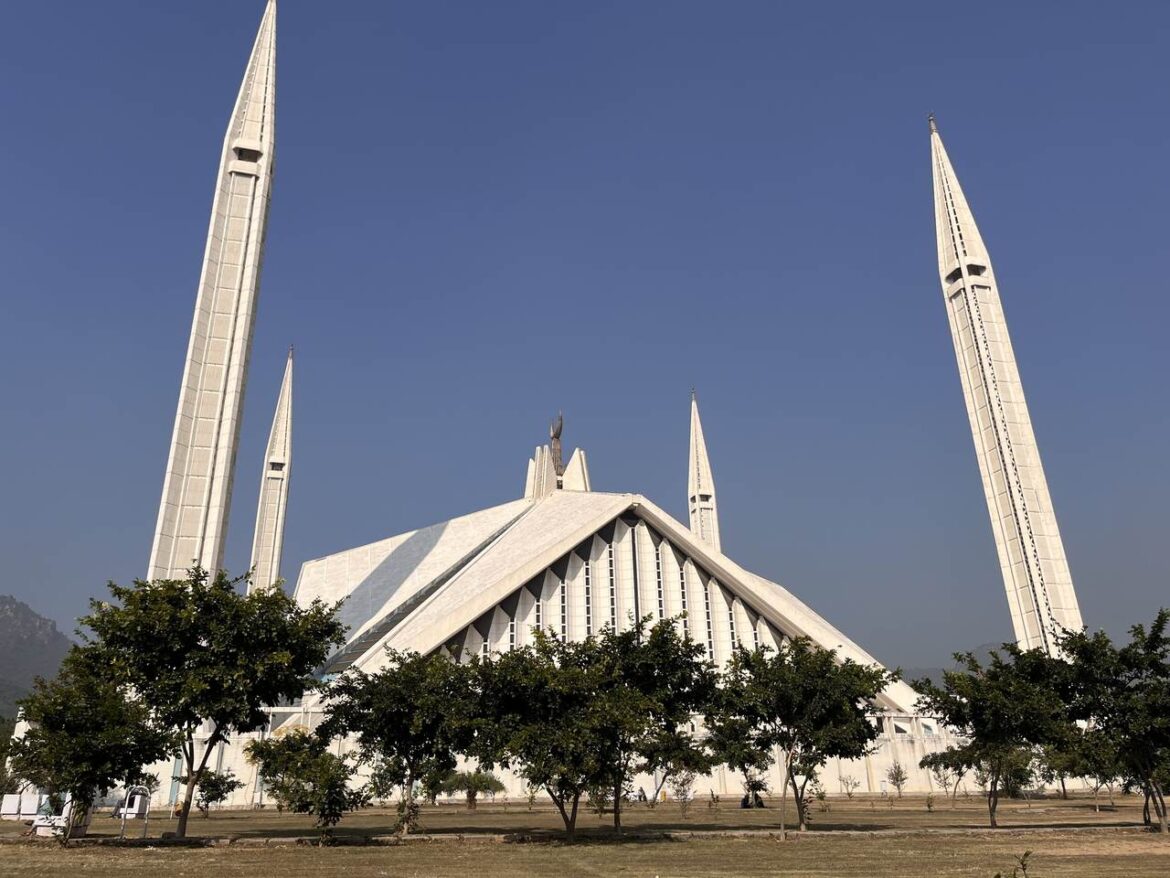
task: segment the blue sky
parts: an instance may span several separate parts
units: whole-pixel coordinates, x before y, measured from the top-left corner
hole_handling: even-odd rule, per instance
[[[938,664],[954,649],[1010,638],[1011,629],[936,275],[926,112],[934,111],[992,256],[1086,623],[1118,633],[1170,603],[1167,326],[1170,4],[1128,3],[933,3],[480,3],[281,0],[278,35],[278,164],[227,559],[234,571],[247,566],[261,459],[287,345],[297,345],[294,465],[283,572],[293,581],[302,561],[516,497],[527,457],[563,407],[566,443],[587,448],[596,489],[642,492],[683,518],[689,390],[697,386],[721,504],[724,550],[748,567],[785,584],[885,662]],[[0,182],[3,428],[0,432],[0,589],[70,627],[108,579],[126,582],[146,570],[222,134],[263,6],[262,2],[73,2],[12,4],[0,40]]]

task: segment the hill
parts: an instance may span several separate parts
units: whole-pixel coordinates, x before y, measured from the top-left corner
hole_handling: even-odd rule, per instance
[[[0,717],[15,717],[15,701],[29,691],[35,676],[50,677],[54,675],[71,642],[58,628],[55,622],[39,615],[27,605],[11,596],[0,595]]]

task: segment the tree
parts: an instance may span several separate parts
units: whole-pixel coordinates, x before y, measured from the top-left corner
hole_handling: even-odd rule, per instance
[[[853,799],[856,791],[862,783],[851,775],[840,775],[839,780],[842,790],[846,795],[848,799]]]
[[[829,758],[856,759],[870,752],[878,732],[867,716],[875,699],[898,674],[840,659],[834,651],[823,649],[805,637],[786,641],[777,650],[736,648],[727,669],[720,698],[707,723],[718,755],[731,766],[745,773],[766,769],[773,760],[774,747],[784,755],[785,785],[792,791],[801,831],[808,823],[806,787]]]
[[[278,587],[260,588],[244,596],[236,590],[247,578],[230,579],[222,570],[213,576],[194,566],[186,579],[138,581],[131,587],[108,584],[114,602],[91,601],[91,614],[80,621],[94,633],[92,641],[120,683],[132,690],[153,718],[177,740],[176,751],[182,754],[187,781],[175,836],[185,837],[196,783],[216,745],[233,734],[254,731],[268,722],[265,708],[300,697],[315,683],[310,673],[325,660],[332,648],[344,641],[344,627],[336,618],[336,609],[317,601],[302,609]]]
[[[0,716],[0,794],[10,794],[18,791],[18,781],[10,772],[8,766],[8,759],[15,722],[7,717]]]
[[[9,756],[12,775],[59,798],[69,797],[71,821],[62,838],[66,843],[75,828],[82,822],[97,797],[128,781],[136,781],[143,765],[162,759],[173,740],[153,722],[150,709],[141,701],[129,696],[125,687],[112,679],[100,653],[92,647],[73,647],[67,654],[54,680],[36,679],[32,693],[18,703],[29,726],[24,736],[12,742]]]
[[[594,704],[602,722],[597,731],[606,739],[605,754],[612,770],[611,795],[614,829],[620,835],[623,794],[638,772],[660,777],[652,794],[655,799],[668,779],[679,770],[708,771],[713,762],[707,750],[691,730],[691,718],[708,710],[716,691],[714,668],[703,658],[704,650],[687,635],[680,635],[677,620],[664,618],[649,628],[649,615],[621,633],[606,625],[598,639],[602,684]]]
[[[336,756],[328,750],[329,739],[298,730],[286,735],[251,742],[247,748],[248,760],[258,765],[261,777],[274,797],[283,807],[293,812],[313,814],[323,840],[330,838],[333,829],[346,812],[358,809],[369,803],[370,791],[367,786],[351,787],[350,782],[355,769],[349,758]]]
[[[931,775],[935,783],[942,787],[945,795],[949,797],[954,808],[957,795],[958,787],[965,772],[964,768],[953,765],[936,765],[931,768]]]
[[[504,791],[505,786],[494,774],[480,770],[470,771],[453,772],[441,783],[441,791],[449,795],[460,792],[465,793],[467,810],[475,810],[477,806],[477,800],[480,794],[489,794],[493,795]]]
[[[563,821],[568,839],[573,841],[580,802],[587,789],[611,784],[613,777],[607,709],[598,696],[605,686],[602,655],[595,638],[566,643],[537,629],[531,645],[505,652],[479,666],[481,696],[480,723],[473,750],[482,765],[498,764],[513,767],[529,784],[538,785],[547,791]]]
[[[905,786],[909,781],[909,776],[905,769],[899,761],[895,760],[886,771],[886,778],[889,784],[895,788],[897,794],[897,798],[902,798],[903,790]]]
[[[1001,792],[1022,789],[1030,781],[1030,766],[1036,747],[1066,740],[1073,730],[1063,693],[1067,690],[1067,664],[1038,650],[1023,651],[1011,643],[1003,645],[1003,653],[993,651],[986,668],[971,653],[954,655],[961,669],[945,672],[942,687],[923,679],[913,683],[920,695],[918,710],[954,729],[962,743],[922,758],[920,766],[931,769],[972,770],[982,789],[986,784],[990,826],[996,827],[996,812]]]
[[[418,810],[414,787],[430,779],[446,777],[457,765],[457,755],[469,745],[476,702],[474,665],[461,665],[437,653],[425,657],[415,652],[387,650],[385,668],[370,675],[354,668],[335,680],[329,689],[330,703],[321,733],[329,737],[356,734],[362,760],[375,767],[382,793],[389,784],[401,789],[399,830],[406,835],[417,825]]]
[[[209,817],[211,807],[227,799],[232,792],[243,787],[243,783],[236,778],[232,771],[221,773],[205,768],[197,778],[196,783],[198,792],[195,801],[196,806],[205,818]],[[187,785],[188,779],[185,775],[174,778],[182,785]]]
[[[1060,640],[1061,650],[1071,663],[1073,682],[1072,706],[1075,718],[1088,722],[1116,754],[1118,767],[1143,788],[1162,832],[1168,832],[1165,779],[1170,761],[1170,635],[1170,609],[1161,609],[1148,630],[1142,624],[1131,627],[1131,643],[1117,648],[1105,633],[1070,632]]]
[[[693,788],[696,777],[695,772],[688,769],[683,769],[672,774],[669,783],[669,789],[672,797],[678,805],[682,816],[685,819],[693,797]]]

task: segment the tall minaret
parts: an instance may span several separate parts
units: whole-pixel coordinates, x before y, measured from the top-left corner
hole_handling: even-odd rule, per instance
[[[291,469],[293,351],[290,346],[288,357],[264,459],[254,537],[251,566],[253,572],[249,591],[269,586],[279,579],[285,520]]]
[[[213,572],[222,566],[234,468],[263,253],[274,161],[275,45],[276,1],[268,1],[225,137],[175,423],[148,572],[148,578],[179,578],[194,562]]]
[[[691,401],[690,438],[688,484],[688,503],[691,532],[707,543],[717,551],[721,551],[720,536],[715,488],[695,395],[692,390]]]
[[[930,124],[939,272],[980,469],[1017,642],[1022,649],[1040,648],[1055,655],[1054,635],[1062,628],[1080,630],[1082,620],[1033,431],[989,256],[931,115]]]

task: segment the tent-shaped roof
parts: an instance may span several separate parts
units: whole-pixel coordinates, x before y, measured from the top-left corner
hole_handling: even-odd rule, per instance
[[[517,501],[304,564],[295,595],[302,604],[317,596],[334,601],[344,597],[342,619],[351,626],[349,643],[327,663],[327,672],[338,672],[352,665],[370,670],[378,668],[386,646],[427,652],[438,649],[619,518],[643,523],[785,636],[806,636],[844,657],[865,664],[877,664],[876,660],[783,587],[749,572],[693,535],[689,530],[640,494],[558,491],[538,500]],[[910,714],[917,697],[912,688],[897,682],[884,693],[884,707]]]

